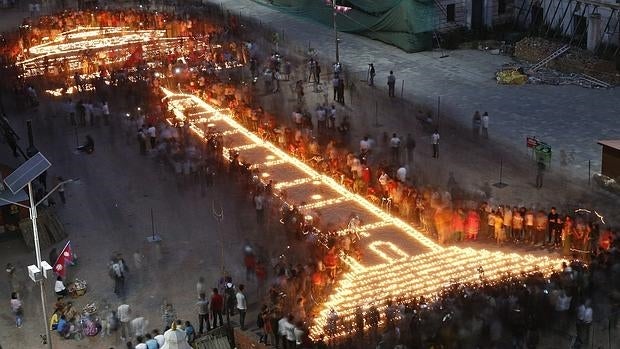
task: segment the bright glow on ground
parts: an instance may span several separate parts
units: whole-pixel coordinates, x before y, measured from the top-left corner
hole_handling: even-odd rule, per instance
[[[229,116],[229,112],[221,111],[196,97],[188,94],[178,94],[163,88],[165,95],[173,101],[176,116],[184,119],[182,111],[184,105],[198,105],[206,111],[213,112],[211,120],[220,120],[247,138],[248,143],[233,149],[250,149],[263,148],[268,155],[264,158],[271,160],[279,159],[295,167],[306,176],[274,184],[274,188],[280,190],[310,183],[327,186],[339,195],[335,198],[313,201],[301,208],[314,209],[347,202],[353,202],[378,218],[378,222],[362,225],[358,230],[370,252],[379,257],[382,262],[371,265],[363,265],[364,261],[358,262],[349,257],[342,257],[351,270],[343,275],[320,310],[310,329],[311,338],[316,340],[324,336],[330,310],[334,308],[340,319],[352,321],[357,307],[366,307],[372,300],[383,315],[387,299],[421,297],[433,298],[449,284],[479,282],[481,277],[479,270],[483,268],[485,281],[491,283],[502,279],[510,273],[517,275],[539,271],[547,275],[561,267],[562,259],[455,247],[443,247],[400,219],[385,212],[361,196],[351,192],[332,178],[318,172],[301,161],[249,131]],[[400,247],[391,242],[373,238],[372,231],[393,226],[398,234],[404,235]],[[401,248],[410,241],[406,238],[411,238],[431,252],[411,256]],[[330,336],[339,337],[347,335],[344,328],[339,328]],[[203,138],[205,134],[199,127],[192,126],[192,130]],[[307,201],[314,198],[310,194]]]

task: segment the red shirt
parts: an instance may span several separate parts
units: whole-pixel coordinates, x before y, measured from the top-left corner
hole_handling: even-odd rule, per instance
[[[223,297],[219,294],[213,294],[211,298],[211,306],[212,310],[217,311],[222,311],[223,309]]]

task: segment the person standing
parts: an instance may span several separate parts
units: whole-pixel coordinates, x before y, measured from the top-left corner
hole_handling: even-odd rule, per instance
[[[415,140],[411,134],[410,132],[407,136],[406,141],[407,161],[408,164],[413,164],[414,158],[414,152],[416,145],[416,144]]]
[[[392,70],[391,70],[387,80],[387,81],[389,92],[389,97],[395,97],[395,84],[396,80]]]
[[[147,130],[147,133],[149,137],[150,143],[150,149],[154,149],[156,145],[157,137],[157,131],[155,126],[150,124]]]
[[[199,332],[198,330],[199,335],[203,335],[203,329],[204,329],[203,325],[206,324],[206,328],[207,332],[210,328],[209,315],[209,303],[206,299],[205,293],[201,293],[198,300],[196,304],[197,306],[198,314]]]
[[[145,343],[147,347],[147,349],[159,349],[160,347],[160,346],[155,338],[149,333],[148,332],[145,336]]]
[[[159,330],[155,329],[152,332],[153,338],[153,340],[154,338],[158,345],[158,348],[162,348],[165,343],[164,335],[159,332]]]
[[[21,328],[23,321],[23,304],[21,300],[19,298],[17,293],[12,291],[11,296],[10,305],[12,313],[14,314],[15,318],[16,327]]]
[[[64,184],[60,184],[64,181],[64,178],[60,176],[59,176],[57,177],[56,178],[56,185],[58,185],[58,187],[57,191],[61,200],[62,204],[66,204],[66,200]],[[56,261],[50,261],[50,263],[54,262]]]
[[[239,318],[241,330],[245,330],[245,318],[247,310],[247,302],[246,297],[243,291],[244,291],[245,286],[241,283],[238,288],[238,292],[236,294],[236,301],[237,305],[236,306],[239,313]]]
[[[435,130],[431,136],[431,141],[433,152],[433,158],[438,158],[439,156],[439,145],[440,135],[437,129],[435,129]]]
[[[544,172],[546,166],[545,166],[544,162],[538,160],[537,165],[536,184],[536,188],[538,189],[542,188],[543,184],[543,180]]]
[[[345,86],[344,81],[342,77],[340,77],[338,83],[338,97],[337,99],[338,103],[345,105],[344,96],[344,92]]]
[[[314,76],[315,80],[315,84],[320,84],[320,76],[321,70],[319,62],[315,60]]]
[[[390,140],[390,146],[392,158],[392,162],[395,164],[399,163],[400,159],[399,153],[401,141],[399,137],[398,137],[396,133],[393,133],[392,137]]]
[[[287,316],[283,316],[278,322],[278,334],[282,342],[283,349],[291,349],[295,347],[290,345],[289,339],[289,331],[293,325],[292,323],[294,319],[292,313]]]
[[[489,117],[488,112],[485,111],[481,119],[482,133],[483,138],[488,139],[489,137],[488,133],[489,121]]]
[[[262,193],[258,193],[254,198],[255,207],[256,211],[256,215],[257,223],[258,225],[262,225],[264,220],[264,201],[265,201],[264,197]]]
[[[17,290],[15,276],[15,270],[16,270],[15,266],[11,263],[7,263],[5,270],[7,274],[9,286],[9,290],[10,292],[14,292]]]
[[[110,269],[111,275],[114,280],[114,292],[117,296],[121,296],[124,288],[125,279],[125,275],[128,270],[127,266],[121,254],[118,254],[113,260]]]
[[[66,296],[68,292],[65,286],[61,276],[57,276],[57,278],[55,282],[54,290],[57,296],[61,297],[65,297]]]
[[[375,68],[373,63],[370,63],[369,66],[369,86],[374,86],[374,78],[376,74]]]
[[[475,111],[472,121],[472,128],[473,136],[476,140],[479,137],[482,120],[481,116],[479,111]]]
[[[580,305],[577,309],[577,335],[576,342],[583,345],[587,348],[590,340],[590,328],[591,330],[593,311],[591,305],[591,301],[587,298],[584,303]]]
[[[206,290],[207,291],[204,277],[199,277],[199,278],[196,284],[196,289],[198,298],[200,298],[201,294],[206,294]]]
[[[120,330],[121,340],[126,340],[130,338],[130,325],[131,315],[130,317],[131,310],[129,305],[125,304],[121,304],[117,309],[117,313],[120,323]]]
[[[103,101],[102,106],[102,112],[104,121],[104,125],[109,125],[110,112],[109,108],[108,103],[107,101]]]
[[[223,308],[224,302],[223,298],[219,293],[218,288],[213,288],[212,293],[210,305],[211,313],[213,321],[213,328],[224,325],[222,313],[223,313]],[[219,326],[218,323],[218,318],[219,320]]]
[[[551,209],[548,215],[548,229],[547,236],[545,240],[547,245],[555,244],[555,247],[558,247],[561,239],[561,230],[562,226],[559,214],[557,212],[555,207],[551,207]]]

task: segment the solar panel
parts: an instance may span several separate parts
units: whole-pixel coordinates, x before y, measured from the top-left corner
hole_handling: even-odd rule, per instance
[[[27,185],[27,184],[35,179],[44,172],[52,165],[40,152],[33,156],[15,170],[15,171],[5,178],[4,182],[6,185],[14,194],[18,192]]]

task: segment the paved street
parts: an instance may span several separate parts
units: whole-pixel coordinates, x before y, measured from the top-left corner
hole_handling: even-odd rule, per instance
[[[88,133],[95,139],[96,149],[92,155],[75,154],[75,131],[63,117],[46,117],[53,114],[52,109],[40,108],[39,112],[30,111],[22,114],[9,113],[11,122],[22,139],[21,146],[27,147],[25,119],[33,119],[35,144],[52,164],[48,178],[49,182],[55,176],[80,179],[79,183],[66,185],[67,203],[64,207],[56,197],[57,209],[79,258],[78,265],[69,269],[69,277],[88,281],[88,294],[73,301],[79,309],[94,300],[100,308],[105,300],[116,308],[121,302],[113,293],[113,283],[108,274],[107,263],[114,252],[122,252],[129,265],[130,272],[127,282],[127,303],[134,307],[135,313],[144,315],[150,322],[149,327],[162,329],[160,307],[165,298],[173,303],[179,317],[195,322],[195,284],[199,276],[205,276],[208,287],[215,287],[221,275],[221,257],[236,283],[244,282],[243,247],[248,243],[265,250],[268,254],[279,255],[282,251],[269,249],[286,246],[285,240],[279,229],[264,231],[256,227],[253,206],[238,188],[228,188],[233,184],[221,173],[216,176],[216,184],[203,198],[198,187],[176,177],[171,169],[140,155],[134,132],[128,137],[119,122],[110,127],[86,127],[77,129],[80,144]],[[25,267],[34,263],[34,254],[26,248],[21,240],[3,241],[0,266],[10,262],[18,266],[17,276],[25,303],[25,321],[23,329],[16,329],[11,314],[3,310],[0,317],[0,344],[5,348],[38,348],[42,324],[38,289],[27,277]],[[121,345],[116,336],[111,339],[89,338],[79,342],[66,340],[56,348],[108,348],[105,343]],[[164,239],[160,245],[147,243],[146,236],[151,234],[151,208],[154,213],[156,233]],[[218,227],[212,213],[213,203],[224,210],[224,221]],[[253,308],[257,308],[256,284],[250,282],[248,298]],[[133,257],[135,250],[145,256],[144,269],[136,270]],[[47,292],[50,312],[55,299],[52,282],[48,282]],[[7,147],[1,154],[3,162],[17,166]],[[127,111],[117,103],[110,105],[114,113]],[[8,290],[7,279],[3,276],[0,280],[0,289]],[[266,245],[263,236],[268,233],[270,245]],[[50,248],[45,248],[42,254],[46,260]],[[64,243],[55,245],[60,251]],[[225,237],[223,247],[219,236]]]
[[[239,284],[243,278],[242,249],[247,242],[264,250],[267,257],[278,256],[287,243],[278,224],[264,230],[257,227],[251,202],[233,182],[222,174],[217,177],[215,187],[202,196],[198,187],[188,179],[174,175],[171,169],[153,159],[139,155],[134,130],[126,130],[118,119],[112,126],[73,128],[58,111],[58,103],[44,103],[39,109],[21,113],[12,112],[12,103],[4,98],[10,112],[10,120],[26,147],[25,119],[33,119],[36,145],[54,164],[48,177],[80,178],[78,183],[67,185],[68,203],[56,208],[65,225],[79,258],[78,265],[70,269],[70,276],[86,280],[90,284],[87,295],[75,301],[80,307],[91,301],[108,301],[114,308],[121,302],[112,292],[112,281],[107,274],[107,262],[114,253],[122,252],[130,267],[126,302],[150,321],[149,328],[161,328],[160,306],[165,298],[173,303],[180,318],[195,322],[195,283],[199,276],[205,276],[209,287],[216,286],[223,264]],[[464,137],[445,145],[442,162],[429,159],[426,135],[419,134],[419,172],[427,183],[444,184],[450,172],[456,168],[459,181],[494,183],[496,177],[496,162],[507,152],[517,159],[506,166],[511,172],[505,177],[510,186],[494,198],[525,205],[564,201],[592,203],[593,199],[584,195],[587,189],[579,190],[589,158],[597,170],[600,150],[595,140],[615,137],[620,124],[616,114],[620,97],[616,90],[592,90],[573,87],[534,86],[510,87],[496,85],[493,79],[496,68],[510,59],[471,50],[453,51],[448,58],[439,59],[439,52],[409,54],[365,38],[344,34],[340,57],[358,81],[364,76],[367,62],[374,62],[378,72],[376,94],[387,93],[384,82],[386,70],[394,69],[399,80],[405,79],[404,97],[418,103],[435,104],[438,94],[442,99],[442,113],[457,121],[456,126],[446,127],[444,135],[455,138],[470,134],[471,114],[476,109],[490,112],[492,145],[485,149]],[[24,274],[24,267],[33,263],[32,253],[18,240],[4,242],[0,265],[12,262],[19,267],[19,284],[26,303],[24,328],[16,329],[9,312],[0,312],[0,344],[9,348],[38,348],[41,319],[38,291]],[[554,167],[559,168],[559,149],[575,152],[575,161],[564,169],[581,181],[552,183],[542,191],[532,190],[530,174],[522,169],[526,160],[525,135],[535,135],[554,147]],[[224,0],[220,3],[234,12],[269,19],[268,23],[300,47],[332,42],[330,29],[276,12],[248,0]],[[380,132],[408,132],[416,121],[411,108],[398,113],[399,101],[388,107],[381,101],[381,128],[374,128],[373,100],[363,97],[369,91],[365,86],[354,107],[339,108],[339,112],[359,112],[352,144],[370,129],[378,141]],[[291,185],[288,194],[298,203],[305,201],[309,194],[321,194],[309,203],[338,198],[342,194],[325,187],[318,188],[310,179],[301,185]],[[392,224],[371,231],[372,235],[394,243],[412,255],[424,249],[415,242],[397,235]],[[363,209],[349,199],[321,212],[325,223],[339,224],[351,212],[365,213]],[[98,337],[79,342],[55,340],[58,348],[107,348],[108,343],[122,347],[117,338],[102,339]],[[299,169],[278,163],[266,170],[275,181],[284,182],[299,178]],[[92,155],[75,154],[74,149],[88,133],[94,137],[97,151]],[[273,161],[260,149],[248,148],[242,152],[253,163]],[[156,231],[163,239],[162,244],[149,244],[145,239],[151,232],[151,210],[153,210]],[[129,110],[120,94],[111,105],[112,112],[119,116]],[[212,213],[213,205],[223,205],[224,223],[217,225]],[[262,97],[263,104],[275,104],[293,94]],[[0,160],[14,166],[18,164],[7,149],[0,152]],[[253,310],[258,307],[255,284],[250,283],[250,303]],[[145,264],[137,269],[132,256],[135,251],[145,256]],[[227,147],[246,147],[246,143],[232,136]],[[311,107],[323,97],[308,92],[307,103]],[[594,326],[600,342],[606,324],[601,322]],[[333,57],[333,46],[319,48],[319,53]],[[564,343],[563,333],[558,338],[548,337],[549,342]],[[50,307],[54,298],[50,283],[47,290]],[[5,278],[0,278],[0,289],[8,289]],[[546,252],[529,247],[527,251],[539,255]],[[365,224],[376,218],[371,215],[363,218]],[[285,110],[292,106],[287,105],[270,109]],[[307,30],[292,30],[302,24]],[[485,248],[496,249],[494,245],[484,244]],[[570,124],[563,121],[570,114]]]
[[[441,95],[441,113],[455,119],[468,131],[471,126],[471,118],[475,110],[488,111],[490,116],[490,131],[493,138],[510,147],[516,152],[525,152],[525,136],[535,136],[552,146],[554,164],[559,164],[561,150],[574,153],[574,159],[569,167],[573,173],[582,176],[591,159],[594,171],[600,171],[600,146],[596,145],[596,140],[617,138],[620,125],[617,107],[620,103],[620,94],[617,89],[603,90],[582,88],[574,86],[552,86],[536,85],[510,86],[496,85],[495,72],[502,64],[513,61],[509,57],[493,55],[475,50],[449,51],[449,57],[440,58],[441,52],[406,53],[394,47],[360,36],[341,33],[340,56],[343,63],[349,71],[358,72],[357,77],[365,78],[368,63],[374,62],[377,73],[376,84],[381,91],[387,95],[387,77],[389,70],[394,70],[397,80],[397,96],[404,79],[404,97],[415,102],[429,104],[433,109]],[[335,48],[332,29],[309,20],[279,12],[252,0],[208,0],[236,14],[246,17],[250,15],[284,35],[284,39],[301,48],[313,47],[318,50],[320,57],[335,57]]]

